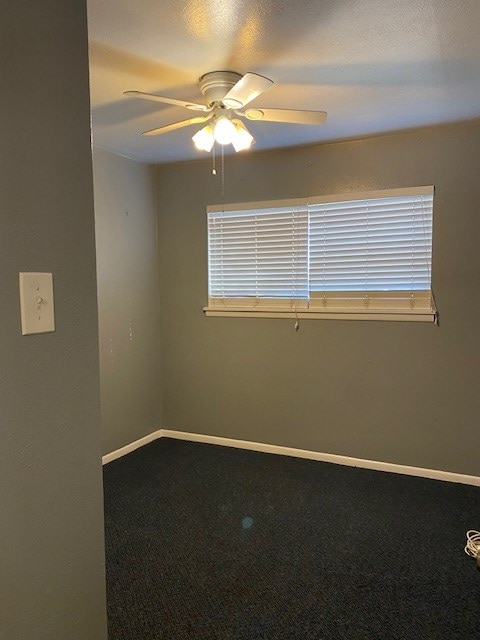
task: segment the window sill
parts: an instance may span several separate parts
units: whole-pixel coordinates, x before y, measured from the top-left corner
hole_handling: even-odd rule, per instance
[[[205,315],[209,317],[275,318],[302,319],[341,320],[385,321],[423,322],[432,323],[436,322],[436,312],[430,311],[390,311],[388,312],[375,310],[367,311],[338,311],[300,310],[296,312],[291,310],[285,311],[261,309],[262,310],[233,308],[225,309],[214,307],[204,307]]]

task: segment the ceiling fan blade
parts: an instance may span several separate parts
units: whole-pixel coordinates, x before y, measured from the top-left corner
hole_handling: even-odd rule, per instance
[[[162,134],[167,133],[171,131],[192,125],[199,124],[206,122],[211,119],[214,115],[209,115],[205,116],[200,116],[162,126],[154,129],[143,132],[143,135],[149,136],[153,136]]]
[[[222,101],[224,105],[230,108],[239,108],[244,106],[268,89],[273,83],[273,81],[260,75],[253,73],[246,73],[230,90],[224,97]]]
[[[288,109],[248,109],[244,112],[238,113],[253,121],[263,121],[310,125],[320,125],[324,123],[327,117],[327,113],[322,111],[292,110]]]
[[[184,107],[191,110],[209,112],[211,109],[205,105],[184,101],[175,99],[142,92],[138,91],[125,91],[124,95],[158,102],[180,106]]]

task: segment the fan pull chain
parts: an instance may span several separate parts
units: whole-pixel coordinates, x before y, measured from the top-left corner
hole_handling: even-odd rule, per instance
[[[212,173],[215,177],[217,175],[216,166],[216,158],[215,147],[215,143],[213,145],[212,152],[212,156],[213,164],[212,169]]]
[[[221,186],[222,204],[222,208],[224,207],[225,201],[225,172],[224,151],[224,147],[222,144],[221,151]]]

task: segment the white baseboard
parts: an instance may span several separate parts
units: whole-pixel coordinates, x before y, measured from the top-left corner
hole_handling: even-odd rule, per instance
[[[161,437],[162,437],[162,430],[158,430],[129,444],[110,453],[103,456],[102,459],[102,465],[108,464],[110,462],[124,456],[145,445]]]
[[[385,462],[355,458],[341,455],[324,453],[269,444],[180,431],[161,429],[147,436],[109,454],[102,458],[102,463],[105,464],[122,456],[154,440],[163,437],[194,442],[199,442],[229,447],[306,459],[399,474],[426,478],[476,486],[480,486],[480,477],[452,472],[402,465]]]

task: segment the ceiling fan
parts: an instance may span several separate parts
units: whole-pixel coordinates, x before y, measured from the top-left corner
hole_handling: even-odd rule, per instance
[[[143,132],[143,135],[153,136],[167,133],[174,130],[193,125],[207,124],[191,138],[198,150],[211,151],[215,141],[223,145],[232,144],[236,152],[249,148],[254,139],[243,122],[233,115],[253,121],[258,121],[310,125],[322,125],[326,119],[327,113],[323,111],[259,108],[244,108],[252,101],[264,92],[273,84],[272,80],[255,73],[240,74],[232,71],[215,71],[204,74],[199,80],[200,89],[206,100],[206,104],[195,103],[138,91],[125,91],[124,95],[183,107],[200,113],[193,117]]]

